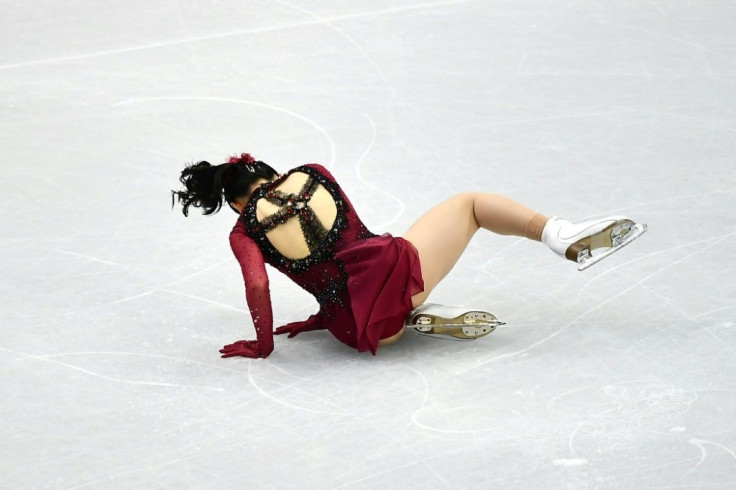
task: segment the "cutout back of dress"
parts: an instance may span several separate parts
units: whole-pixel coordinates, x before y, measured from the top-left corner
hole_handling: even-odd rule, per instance
[[[256,216],[269,242],[281,255],[289,259],[301,259],[307,257],[321,245],[335,221],[337,214],[337,207],[333,197],[328,190],[309,174],[302,172],[293,172],[277,186],[267,191],[256,203]]]

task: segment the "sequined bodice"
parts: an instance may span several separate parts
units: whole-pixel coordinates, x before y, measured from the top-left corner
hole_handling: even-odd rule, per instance
[[[307,291],[315,296],[320,305],[341,304],[345,301],[347,276],[342,263],[335,258],[335,253],[354,241],[377,236],[366,228],[354,210],[350,202],[327,169],[319,165],[313,164],[297,167],[278,179],[263,185],[254,191],[241,216],[247,235],[253,239],[261,251],[266,262],[278,269]],[[310,252],[308,256],[301,258],[288,258],[281,254],[268,239],[266,233],[291,219],[299,219],[301,230]],[[309,201],[320,184],[330,193],[336,208],[336,216],[331,229],[327,230],[309,205]],[[306,173],[308,177],[298,194],[289,194],[275,188],[294,172]],[[279,210],[261,221],[257,219],[256,206],[261,197],[278,206]]]

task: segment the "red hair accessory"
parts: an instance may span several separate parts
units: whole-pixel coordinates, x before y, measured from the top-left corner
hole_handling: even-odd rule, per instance
[[[236,164],[241,163],[248,164],[252,164],[256,162],[255,158],[253,158],[250,154],[246,153],[242,153],[238,158],[238,156],[234,156],[230,157],[228,164]]]

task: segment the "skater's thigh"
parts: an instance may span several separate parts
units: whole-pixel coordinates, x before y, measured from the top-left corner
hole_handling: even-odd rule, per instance
[[[418,249],[425,289],[420,293],[412,297],[414,307],[421,305],[440,281],[449,273],[467,246],[470,240],[479,227],[473,212],[475,193],[470,192],[453,196],[432,208],[415,222],[402,237],[410,242]]]

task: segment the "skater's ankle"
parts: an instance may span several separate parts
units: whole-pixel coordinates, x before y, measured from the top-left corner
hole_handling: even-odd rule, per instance
[[[540,242],[542,241],[542,234],[545,227],[548,221],[547,217],[541,214],[537,213],[532,217],[526,225],[524,231],[524,236],[529,239]]]

